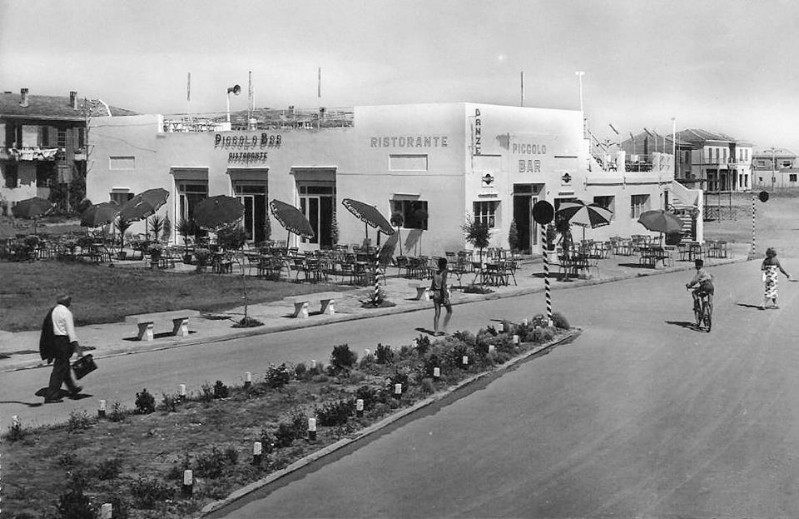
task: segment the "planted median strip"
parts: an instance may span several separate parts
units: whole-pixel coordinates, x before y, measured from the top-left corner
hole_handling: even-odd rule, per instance
[[[111,513],[113,518],[179,518],[218,508],[219,501],[242,488],[262,483],[302,464],[297,461],[324,454],[344,440],[355,438],[464,381],[470,380],[568,335],[567,320],[555,313],[553,326],[548,326],[541,314],[517,324],[507,322],[487,327],[475,334],[463,331],[434,341],[424,335],[399,348],[381,344],[359,356],[345,344],[333,347],[327,366],[320,362],[268,365],[262,375],[243,373],[241,384],[230,387],[221,381],[191,389],[177,383],[174,394],[161,394],[159,400],[145,389],[137,393],[134,409],[125,409],[117,402],[100,401],[96,417],[84,412],[73,412],[66,424],[36,428],[25,427],[25,416],[16,417],[3,436],[3,505],[12,517],[92,517],[91,513]]]

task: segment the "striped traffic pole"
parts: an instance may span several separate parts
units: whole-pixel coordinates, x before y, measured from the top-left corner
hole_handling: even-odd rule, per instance
[[[380,275],[379,268],[375,268],[375,280],[374,297],[373,301],[375,306],[379,306],[379,283]]]
[[[549,273],[548,250],[548,245],[547,234],[545,225],[541,225],[544,274],[545,290],[545,294],[548,322],[551,322],[552,318],[552,306],[550,286]]]
[[[753,192],[752,199],[752,240],[751,257],[754,258],[756,254],[756,235],[755,231],[756,227],[755,221],[756,207],[756,196]]]

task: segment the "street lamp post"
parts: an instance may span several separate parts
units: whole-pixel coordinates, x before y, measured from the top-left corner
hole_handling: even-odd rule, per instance
[[[583,102],[583,97],[582,78],[586,73],[583,71],[577,71],[576,74],[578,78],[579,84],[580,108],[581,116],[583,121],[584,137],[585,135],[585,118]]]

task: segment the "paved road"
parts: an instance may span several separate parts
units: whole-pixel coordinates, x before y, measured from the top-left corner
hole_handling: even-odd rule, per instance
[[[783,282],[780,311],[761,311],[753,307],[760,300],[759,264],[752,262],[713,269],[717,279],[715,330],[710,334],[696,332],[687,324],[691,317],[684,273],[558,292],[558,304],[585,332],[575,342],[525,364],[453,404],[436,409],[414,421],[374,438],[370,443],[314,471],[301,472],[286,485],[255,494],[240,508],[227,512],[234,517],[799,517],[799,499],[795,491],[799,478],[799,357],[795,352],[799,324],[796,319],[798,285]],[[476,317],[482,309],[510,311],[511,300],[473,306]]]

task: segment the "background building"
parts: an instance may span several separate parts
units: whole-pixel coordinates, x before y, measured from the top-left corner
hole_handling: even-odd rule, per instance
[[[754,151],[752,166],[753,186],[760,189],[775,189],[799,187],[797,176],[799,172],[799,165],[796,154],[791,150],[783,148],[770,148]]]
[[[130,115],[134,112],[109,107],[99,100],[79,100],[77,92],[73,91],[67,96],[49,96],[31,95],[27,88],[22,88],[19,94],[4,91],[0,96],[0,163],[0,201],[8,210],[15,202],[36,196],[56,202],[65,211],[84,198],[87,154],[87,122],[92,118],[116,115]],[[75,183],[78,191],[70,197],[70,188]]]

